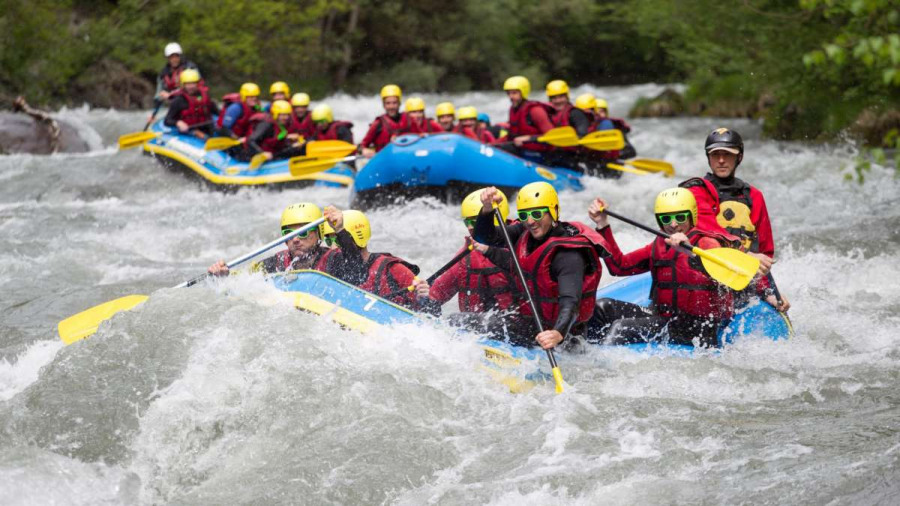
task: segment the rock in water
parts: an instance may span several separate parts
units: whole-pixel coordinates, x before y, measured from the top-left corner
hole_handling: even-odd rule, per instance
[[[21,153],[42,154],[51,154],[53,150],[53,140],[49,130],[43,122],[38,121],[27,115],[4,112],[0,112],[0,153],[7,154]],[[62,120],[56,119],[57,123],[60,129],[57,152],[67,153],[88,152],[89,147],[86,141],[81,138],[74,126]]]

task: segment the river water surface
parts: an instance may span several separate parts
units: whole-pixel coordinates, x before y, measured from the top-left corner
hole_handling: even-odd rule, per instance
[[[79,156],[0,156],[0,504],[498,504],[900,504],[900,183],[890,170],[876,166],[863,184],[845,181],[857,152],[849,145],[816,146],[760,140],[758,123],[691,118],[634,120],[632,140],[642,156],[669,159],[683,178],[704,174],[703,140],[710,129],[728,124],[745,135],[747,154],[738,174],[764,191],[775,230],[778,262],[773,272],[789,301],[797,336],[788,342],[747,339],[719,355],[647,358],[626,352],[595,351],[557,357],[569,386],[563,396],[546,387],[514,395],[474,367],[480,350],[438,326],[387,328],[371,336],[347,332],[274,299],[272,289],[253,275],[182,289],[166,289],[201,272],[216,259],[235,257],[277,237],[281,209],[297,201],[347,205],[347,189],[243,190],[231,195],[210,191],[135,151],[116,153],[115,137],[141,128],[146,114],[80,109],[60,113],[78,123],[94,150]],[[403,206],[371,211],[373,251],[391,251],[433,272],[456,252],[465,233],[456,207],[423,199]],[[585,221],[589,199],[603,195],[618,212],[650,223],[655,193],[680,180],[625,175],[621,180],[589,180],[585,192],[561,194],[563,219]],[[153,294],[139,309],[118,315],[89,340],[64,348],[56,335],[56,323],[73,313],[130,293]],[[376,97],[331,97],[336,117],[354,120],[357,140],[380,108]],[[507,106],[500,92],[425,98],[431,106],[443,97],[503,117]],[[595,89],[621,114],[638,96],[659,92],[660,86]],[[623,249],[641,246],[652,238],[621,223],[612,223]]]

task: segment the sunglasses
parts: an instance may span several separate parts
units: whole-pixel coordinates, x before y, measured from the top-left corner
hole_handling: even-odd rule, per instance
[[[542,219],[545,213],[549,213],[549,208],[545,207],[531,210],[518,211],[518,216],[520,221],[527,221],[529,216],[536,221]]]
[[[298,233],[296,237],[303,238],[305,238],[304,239],[308,237],[311,231],[315,230],[315,228],[310,228],[299,234]],[[282,230],[282,236],[285,236],[291,234],[297,229],[285,228],[283,229]]]
[[[463,220],[466,226],[468,227],[472,227],[474,228],[477,221],[477,217],[472,217],[470,218],[466,218]]]
[[[681,224],[686,223],[688,219],[691,215],[689,212],[683,212],[679,213],[676,213],[659,215],[658,218],[659,222],[663,225],[669,225],[674,220],[676,223]]]
[[[326,245],[330,247],[336,244],[337,244],[337,239],[336,234],[329,234],[324,237],[324,241]]]

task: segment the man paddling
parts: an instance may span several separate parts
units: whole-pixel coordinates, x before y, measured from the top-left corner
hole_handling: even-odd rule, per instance
[[[606,298],[598,300],[588,335],[588,341],[614,340],[616,344],[637,343],[661,340],[668,336],[668,344],[692,345],[695,338],[701,347],[718,347],[717,333],[720,326],[727,322],[733,312],[732,290],[712,279],[706,272],[699,258],[679,250],[675,246],[687,244],[703,249],[738,246],[737,237],[702,230],[696,226],[698,218],[697,202],[691,192],[683,188],[673,188],[660,192],[655,200],[654,211],[660,230],[672,236],[668,238],[657,237],[652,243],[626,254],[621,252],[614,237],[605,212],[608,203],[599,197],[590,204],[589,215],[608,245],[609,256],[604,258],[609,273],[615,276],[630,276],[650,271],[653,281],[650,295],[652,302],[650,309],[635,304]]]
[[[369,128],[360,145],[362,155],[367,158],[371,158],[388,144],[402,131],[405,121],[405,115],[400,113],[400,108],[402,96],[402,92],[399,86],[392,84],[383,86],[380,93],[385,113],[377,118],[370,124]]]
[[[313,269],[322,256],[328,251],[327,247],[321,245],[320,238],[323,234],[320,226],[294,237],[286,242],[287,249],[278,252],[274,255],[251,265],[250,271],[255,272],[262,271],[266,273],[282,272],[287,270],[308,269]],[[316,205],[308,202],[289,205],[283,212],[281,218],[281,235],[286,235],[322,217],[322,210]],[[208,272],[212,275],[220,276],[229,275],[229,269],[223,259],[208,267]]]
[[[216,103],[210,99],[207,87],[202,84],[199,72],[195,69],[186,69],[180,73],[181,88],[169,96],[171,102],[164,122],[165,126],[174,127],[181,133],[190,133],[199,138],[204,139],[212,134],[212,115],[220,114]]]
[[[371,237],[371,229],[368,219],[362,212],[355,210],[342,211],[333,206],[327,206],[323,214],[336,233],[338,248],[331,249],[319,259],[316,268],[351,284],[413,310],[424,311],[436,314],[441,310],[438,304],[428,300],[429,287],[427,282],[415,278],[419,271],[418,267],[388,253],[371,253],[368,249],[368,243]]]
[[[251,118],[260,111],[260,89],[258,85],[248,81],[240,87],[239,93],[231,93],[223,96],[224,110],[217,120],[218,134],[231,137],[237,139],[246,137],[250,133],[252,125]]]
[[[440,125],[433,119],[426,117],[425,112],[426,107],[424,100],[418,97],[410,97],[405,104],[405,111],[406,121],[400,133],[408,134],[416,134],[423,136],[430,134],[440,133],[444,131]]]
[[[435,111],[437,122],[445,132],[452,132],[455,128],[455,116],[456,112],[453,103],[449,102],[442,102],[437,105]]]
[[[289,126],[289,136],[293,135],[296,140],[301,137],[305,139],[309,139],[313,137],[315,133],[315,126],[309,110],[310,98],[308,94],[300,92],[293,95],[290,102],[293,110],[291,122]]]
[[[329,105],[324,103],[316,106],[311,113],[311,119],[315,126],[315,130],[314,135],[309,139],[316,140],[340,140],[353,145],[352,123],[348,121],[335,121],[332,109]]]
[[[522,76],[513,76],[506,80],[503,88],[506,92],[511,104],[509,111],[509,122],[507,134],[498,140],[501,142],[510,141],[514,144],[510,149],[514,154],[523,155],[528,155],[532,158],[540,158],[542,153],[551,149],[547,144],[533,142],[533,138],[547,132],[554,127],[549,116],[555,112],[551,106],[540,102],[528,100],[531,90],[530,80]]]
[[[774,242],[772,228],[763,194],[757,189],[734,175],[744,156],[744,144],[739,132],[726,128],[718,128],[708,135],[704,146],[710,171],[702,178],[693,178],[683,182],[679,186],[689,189],[693,194],[698,204],[699,216],[697,225],[704,230],[715,231],[724,230],[741,238],[743,250],[760,260],[760,277],[758,283],[743,291],[740,302],[746,303],[746,298],[754,293],[781,311],[786,312],[791,306],[785,297],[778,301],[768,274],[774,261]]]
[[[532,346],[536,343],[545,349],[555,348],[569,335],[582,335],[594,311],[596,290],[602,273],[598,256],[606,254],[605,240],[589,226],[579,222],[564,222],[559,219],[559,201],[555,189],[547,182],[535,182],[522,187],[517,195],[518,224],[504,225],[514,245],[514,252],[525,275],[529,290],[534,299],[544,331],[539,332],[528,301],[522,301],[516,314],[509,318],[510,333],[514,344]],[[493,206],[501,204],[502,198],[497,189],[492,187],[481,192],[482,207],[475,224],[475,238],[480,244],[478,248],[494,265],[511,266],[508,250],[501,231],[494,223]],[[516,277],[517,288],[524,293],[520,280]]]
[[[169,99],[171,94],[179,89],[181,83],[180,78],[181,72],[187,69],[195,69],[199,71],[197,65],[190,61],[183,58],[183,52],[181,46],[176,42],[171,42],[164,47],[164,54],[167,61],[157,78],[157,87],[154,102],[160,103]]]
[[[574,128],[576,135],[580,138],[588,134],[591,125],[587,115],[582,110],[575,107],[570,103],[568,84],[562,80],[553,80],[546,85],[546,92],[549,100],[555,111],[551,118],[554,127],[570,126]],[[591,151],[575,146],[571,147],[558,148],[546,154],[544,162],[551,165],[576,169],[581,156],[581,151]]]
[[[476,140],[485,144],[492,144],[497,141],[489,129],[476,119],[479,117],[476,107],[467,106],[459,109],[457,115],[459,121],[454,131],[472,139]]]
[[[283,100],[278,100],[271,105],[270,114],[260,114],[261,118],[256,122],[251,134],[247,137],[246,148],[237,159],[245,161],[251,160],[254,155],[261,153],[265,156],[266,160],[276,160],[300,156],[305,153],[305,146],[295,146],[296,137],[292,138],[289,134],[288,127],[292,119],[292,109],[290,104]]]

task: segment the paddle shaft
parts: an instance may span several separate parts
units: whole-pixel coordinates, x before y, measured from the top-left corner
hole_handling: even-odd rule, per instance
[[[540,333],[544,331],[537,307],[532,296],[523,271],[515,254],[515,248],[510,237],[505,225],[505,220],[499,209],[495,207],[494,212],[497,220],[500,224],[499,228],[509,249],[511,258],[524,291],[526,297],[531,308],[534,320]],[[551,366],[554,370],[558,368],[556,360],[552,349],[545,349]]]
[[[609,215],[631,225],[656,235],[663,238],[670,238],[670,235],[658,230],[652,228],[623,216],[604,208],[604,212]],[[679,245],[674,247],[685,253],[696,256],[694,252],[687,248]]]
[[[146,131],[152,123],[156,117],[163,103],[163,100],[155,99],[156,104],[154,109],[149,119],[145,125],[142,131]]]
[[[465,257],[471,253],[472,249],[471,247],[467,247],[466,249],[458,254],[447,263],[425,280],[430,285],[439,277],[451,268]],[[389,299],[397,296],[412,290],[412,287],[399,289],[383,297]]]
[[[278,239],[274,240],[252,252],[248,253],[229,262],[225,265],[230,269],[252,258],[292,239],[298,235],[318,226],[324,222],[326,218],[322,217]],[[189,287],[202,281],[211,275],[208,273],[207,273],[184,282],[173,288],[180,288]]]

